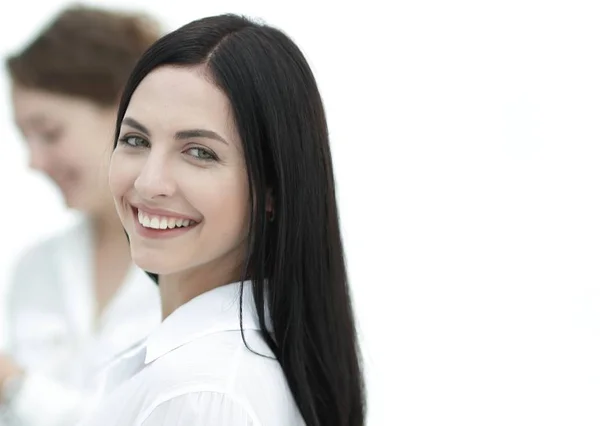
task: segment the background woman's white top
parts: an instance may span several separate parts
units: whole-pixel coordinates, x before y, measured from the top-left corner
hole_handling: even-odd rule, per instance
[[[83,220],[67,231],[36,246],[24,255],[17,266],[9,293],[7,326],[9,354],[27,371],[26,380],[7,412],[3,413],[5,423],[29,426],[54,426],[71,425],[77,422],[83,413],[92,408],[101,381],[97,375],[113,358],[150,333],[161,322],[160,299],[157,287],[143,271],[136,267],[131,268],[123,285],[96,322],[93,268],[92,236],[89,222]]]
[[[203,294],[177,309],[149,337],[147,341],[132,349],[118,362],[111,367],[107,379],[107,391],[112,391],[84,425],[89,426],[110,426],[117,425],[140,426],[246,426],[300,426],[304,424],[288,386],[281,367],[262,338],[252,296],[251,283],[245,282],[243,294],[243,327],[248,349],[242,339],[239,314],[240,283],[226,285]]]

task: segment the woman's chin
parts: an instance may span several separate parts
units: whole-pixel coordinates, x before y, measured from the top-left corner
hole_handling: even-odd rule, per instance
[[[135,265],[141,269],[145,271],[153,274],[162,275],[169,275],[173,273],[176,268],[172,265],[170,265],[154,256],[136,256],[134,251],[132,254],[132,259]]]

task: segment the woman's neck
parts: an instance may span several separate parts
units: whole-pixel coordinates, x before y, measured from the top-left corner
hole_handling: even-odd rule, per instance
[[[97,309],[96,313],[98,317],[114,297],[123,284],[126,276],[131,266],[131,257],[129,245],[124,230],[118,217],[115,212],[113,215],[99,216],[94,216],[90,218],[93,235],[93,260],[94,268],[93,272],[96,304]]]
[[[221,286],[239,281],[241,276],[241,267],[231,268],[224,268],[223,264],[202,265],[203,266],[175,274],[160,276],[159,283],[163,320],[177,309],[191,300],[200,295]]]
[[[95,245],[97,247],[102,247],[106,245],[121,244],[128,245],[123,226],[116,212],[110,212],[103,214],[99,214],[91,216],[90,221],[94,237]]]

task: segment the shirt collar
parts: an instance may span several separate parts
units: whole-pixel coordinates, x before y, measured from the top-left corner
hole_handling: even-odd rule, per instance
[[[240,330],[240,292],[243,286],[242,307],[242,322],[244,330],[260,330],[260,326],[252,292],[252,281],[246,281],[223,285],[200,295],[178,308],[162,322],[158,329],[149,336],[147,341],[145,363],[148,364],[179,347],[201,337],[218,332]],[[265,309],[266,322],[268,327],[269,321],[266,306]]]

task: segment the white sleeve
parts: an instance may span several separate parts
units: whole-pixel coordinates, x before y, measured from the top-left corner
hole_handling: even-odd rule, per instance
[[[28,253],[20,258],[16,263],[12,271],[5,296],[4,305],[4,320],[5,344],[3,349],[14,356],[15,352],[19,349],[18,338],[15,328],[17,313],[24,298],[27,293],[31,292],[27,285],[31,279],[31,272],[33,269],[31,265],[27,265],[27,260],[32,254]]]
[[[35,304],[39,297],[40,290],[39,281],[45,282],[44,274],[49,273],[44,267],[45,265],[40,268],[39,261],[42,254],[43,256],[43,246],[41,245],[33,248],[23,254],[15,263],[12,269],[5,295],[4,305],[5,311],[4,315],[5,329],[5,350],[13,357],[20,352],[21,346],[20,338],[17,328],[18,315],[22,309]]]
[[[216,392],[196,392],[175,397],[160,404],[142,422],[141,426],[256,426],[260,426],[254,422],[245,408],[228,395]]]
[[[75,424],[90,407],[94,399],[90,396],[86,397],[79,392],[40,375],[32,374],[27,374],[20,390],[15,396],[7,410],[7,417],[19,425],[44,426],[61,426]]]
[[[27,369],[26,374],[18,393],[13,396],[10,406],[1,406],[2,416],[0,425],[59,426],[75,424],[82,414],[89,410],[94,396],[83,394],[78,390],[66,386],[50,378]],[[21,343],[15,326],[19,310],[30,304],[31,297],[35,294],[35,284],[39,279],[33,266],[39,256],[39,249],[28,252],[21,258],[14,269],[7,293],[7,348],[10,355],[14,356],[22,352]]]

